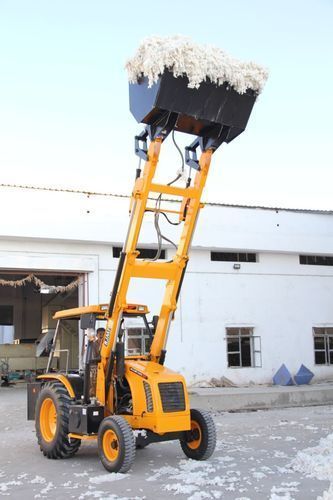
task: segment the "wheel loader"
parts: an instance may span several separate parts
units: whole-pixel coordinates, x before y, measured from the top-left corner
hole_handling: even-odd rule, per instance
[[[217,85],[207,80],[198,88],[189,88],[186,75],[175,77],[170,71],[166,70],[152,86],[144,76],[138,82],[129,84],[130,109],[136,120],[145,126],[143,132],[135,137],[135,153],[145,165],[137,168],[130,206],[130,219],[108,303],[59,311],[55,315],[57,326],[54,332],[43,344],[49,356],[46,372],[28,386],[28,418],[34,420],[39,447],[46,457],[52,459],[68,458],[75,454],[84,440],[97,440],[99,458],[107,471],[124,473],[131,468],[137,448],[143,448],[151,443],[172,440],[178,441],[185,455],[193,460],[207,460],[212,454],[216,444],[216,433],[213,420],[209,412],[191,408],[184,377],[165,367],[168,336],[175,313],[189,258],[189,251],[199,213],[203,205],[201,201],[213,154],[224,142],[228,143],[244,131],[258,94],[250,89],[241,95],[228,84]],[[187,175],[179,175],[167,183],[156,182],[160,152],[169,136],[174,139],[175,132],[196,135],[195,139],[185,150],[183,165]],[[127,302],[127,294],[131,280],[135,278],[161,280],[165,281],[165,291],[160,310],[150,313],[147,305]],[[74,321],[79,322],[83,340],[79,350],[82,362],[77,369],[72,369],[70,348],[61,349],[62,325]],[[156,257],[141,260],[138,245],[143,221],[147,214],[154,218],[159,242]],[[162,240],[171,241],[160,231],[159,220],[161,214],[168,221],[179,226],[179,239],[169,260],[160,260]],[[132,321],[140,323],[143,341],[137,350],[127,348],[130,337],[128,324]],[[96,326],[102,334],[97,335]]]

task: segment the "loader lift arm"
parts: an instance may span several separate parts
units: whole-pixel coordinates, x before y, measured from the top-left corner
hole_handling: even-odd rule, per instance
[[[109,319],[107,323],[105,339],[101,351],[103,369],[98,370],[100,378],[105,374],[106,379],[104,384],[98,384],[99,390],[97,394],[98,400],[104,402],[107,394],[103,395],[103,387],[108,386],[107,382],[110,375],[110,362],[114,357],[117,334],[124,309],[128,306],[126,297],[131,278],[142,278],[167,280],[164,296],[154,337],[150,350],[149,360],[162,363],[165,351],[166,342],[171,320],[177,307],[177,303],[188,260],[188,253],[199,213],[202,207],[201,198],[209,170],[213,148],[203,151],[199,160],[193,184],[183,188],[164,184],[156,184],[154,180],[162,144],[162,138],[158,137],[151,141],[142,175],[136,179],[132,195],[131,206],[131,217],[127,235],[120,258],[109,306]],[[184,220],[182,232],[179,240],[176,252],[172,260],[168,262],[150,261],[143,261],[138,259],[139,253],[136,249],[145,212],[153,212],[158,209],[149,206],[153,193],[165,194],[179,198],[179,210],[175,212]],[[180,209],[186,205],[186,211]]]

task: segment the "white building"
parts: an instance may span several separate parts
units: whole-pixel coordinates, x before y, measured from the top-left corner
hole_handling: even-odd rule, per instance
[[[201,214],[195,235],[177,312],[171,328],[167,350],[166,365],[185,374],[189,383],[207,381],[224,376],[237,384],[268,383],[283,362],[294,374],[302,363],[315,373],[317,379],[333,377],[333,212],[327,212],[206,205]],[[17,340],[37,339],[46,316],[58,308],[108,302],[118,260],[115,256],[125,237],[128,221],[129,198],[40,191],[15,188],[1,188],[0,278],[5,281],[21,279],[32,273],[48,284],[65,285],[79,277],[79,290],[61,295],[47,306],[53,296],[43,296],[31,285],[22,287],[0,286],[0,325],[13,326]],[[149,285],[138,282],[130,289],[128,299],[134,302],[146,303],[153,314],[157,314],[163,290],[163,285],[154,281]],[[139,248],[156,248],[156,238],[151,218],[147,218]],[[163,231],[175,238],[173,226],[163,226]],[[170,257],[172,249],[166,248],[166,258]]]

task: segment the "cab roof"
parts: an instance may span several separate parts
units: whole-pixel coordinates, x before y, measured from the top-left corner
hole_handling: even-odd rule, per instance
[[[81,316],[87,314],[96,314],[97,319],[106,319],[106,314],[108,310],[108,304],[100,304],[98,305],[92,305],[88,306],[69,309],[63,310],[58,311],[54,314],[53,319],[80,319]]]
[[[97,320],[107,319],[109,304],[99,304],[97,305],[93,305],[75,308],[57,311],[52,318],[57,320],[64,319],[75,319],[79,320],[82,315],[89,314],[95,314]],[[143,305],[135,304],[129,304],[122,310],[127,314],[140,315],[149,313],[147,306]]]

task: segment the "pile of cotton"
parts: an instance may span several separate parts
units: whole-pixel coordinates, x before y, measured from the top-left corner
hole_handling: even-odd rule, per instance
[[[199,45],[195,43],[188,37],[176,35],[167,37],[154,36],[144,39],[138,48],[135,56],[127,61],[126,66],[130,83],[135,83],[142,77],[147,77],[150,88],[167,69],[176,77],[186,75],[189,81],[188,88],[198,88],[202,82],[208,79],[218,85],[222,85],[226,82],[232,86],[238,93],[243,94],[248,88],[260,93],[268,77],[267,69],[251,61],[246,62],[235,59],[219,48],[208,45]]]

